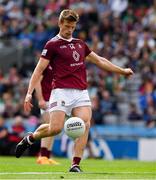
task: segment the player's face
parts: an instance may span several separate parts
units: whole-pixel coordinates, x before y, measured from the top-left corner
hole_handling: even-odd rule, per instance
[[[64,21],[59,23],[60,33],[60,35],[64,38],[68,39],[71,38],[74,31],[76,27],[76,22],[72,22],[65,20]]]

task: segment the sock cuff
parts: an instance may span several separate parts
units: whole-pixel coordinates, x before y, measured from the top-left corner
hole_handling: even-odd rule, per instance
[[[79,166],[81,159],[80,157],[75,157],[73,158],[72,167],[74,165],[78,165]]]
[[[30,136],[27,136],[27,142],[31,145],[34,143],[30,140]]]
[[[49,158],[49,156],[48,151],[46,147],[41,147],[40,150],[40,156],[44,156],[48,158]]]

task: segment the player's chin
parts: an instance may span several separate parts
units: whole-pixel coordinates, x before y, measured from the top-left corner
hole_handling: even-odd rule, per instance
[[[66,33],[66,37],[69,38],[72,36],[72,33]]]

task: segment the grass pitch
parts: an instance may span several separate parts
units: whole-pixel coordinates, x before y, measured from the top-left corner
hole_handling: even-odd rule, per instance
[[[17,159],[14,157],[0,157],[0,179],[156,179],[156,162],[143,162],[128,160],[119,160],[111,161],[91,159],[83,160],[81,164],[81,166],[84,172],[82,173],[69,173],[68,170],[70,166],[70,160],[68,159],[55,159],[61,164],[59,165],[40,165],[36,164],[36,159],[31,157],[24,157]]]

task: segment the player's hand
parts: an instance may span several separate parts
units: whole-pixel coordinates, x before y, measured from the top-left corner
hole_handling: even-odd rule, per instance
[[[24,111],[26,112],[30,112],[33,106],[31,103],[32,97],[32,95],[30,94],[26,94],[26,96],[24,102]]]
[[[39,100],[38,104],[41,109],[46,110],[47,109],[47,105],[45,100]]]
[[[129,68],[125,68],[124,71],[124,75],[129,76],[133,75],[135,73],[132,71],[133,70]]]

